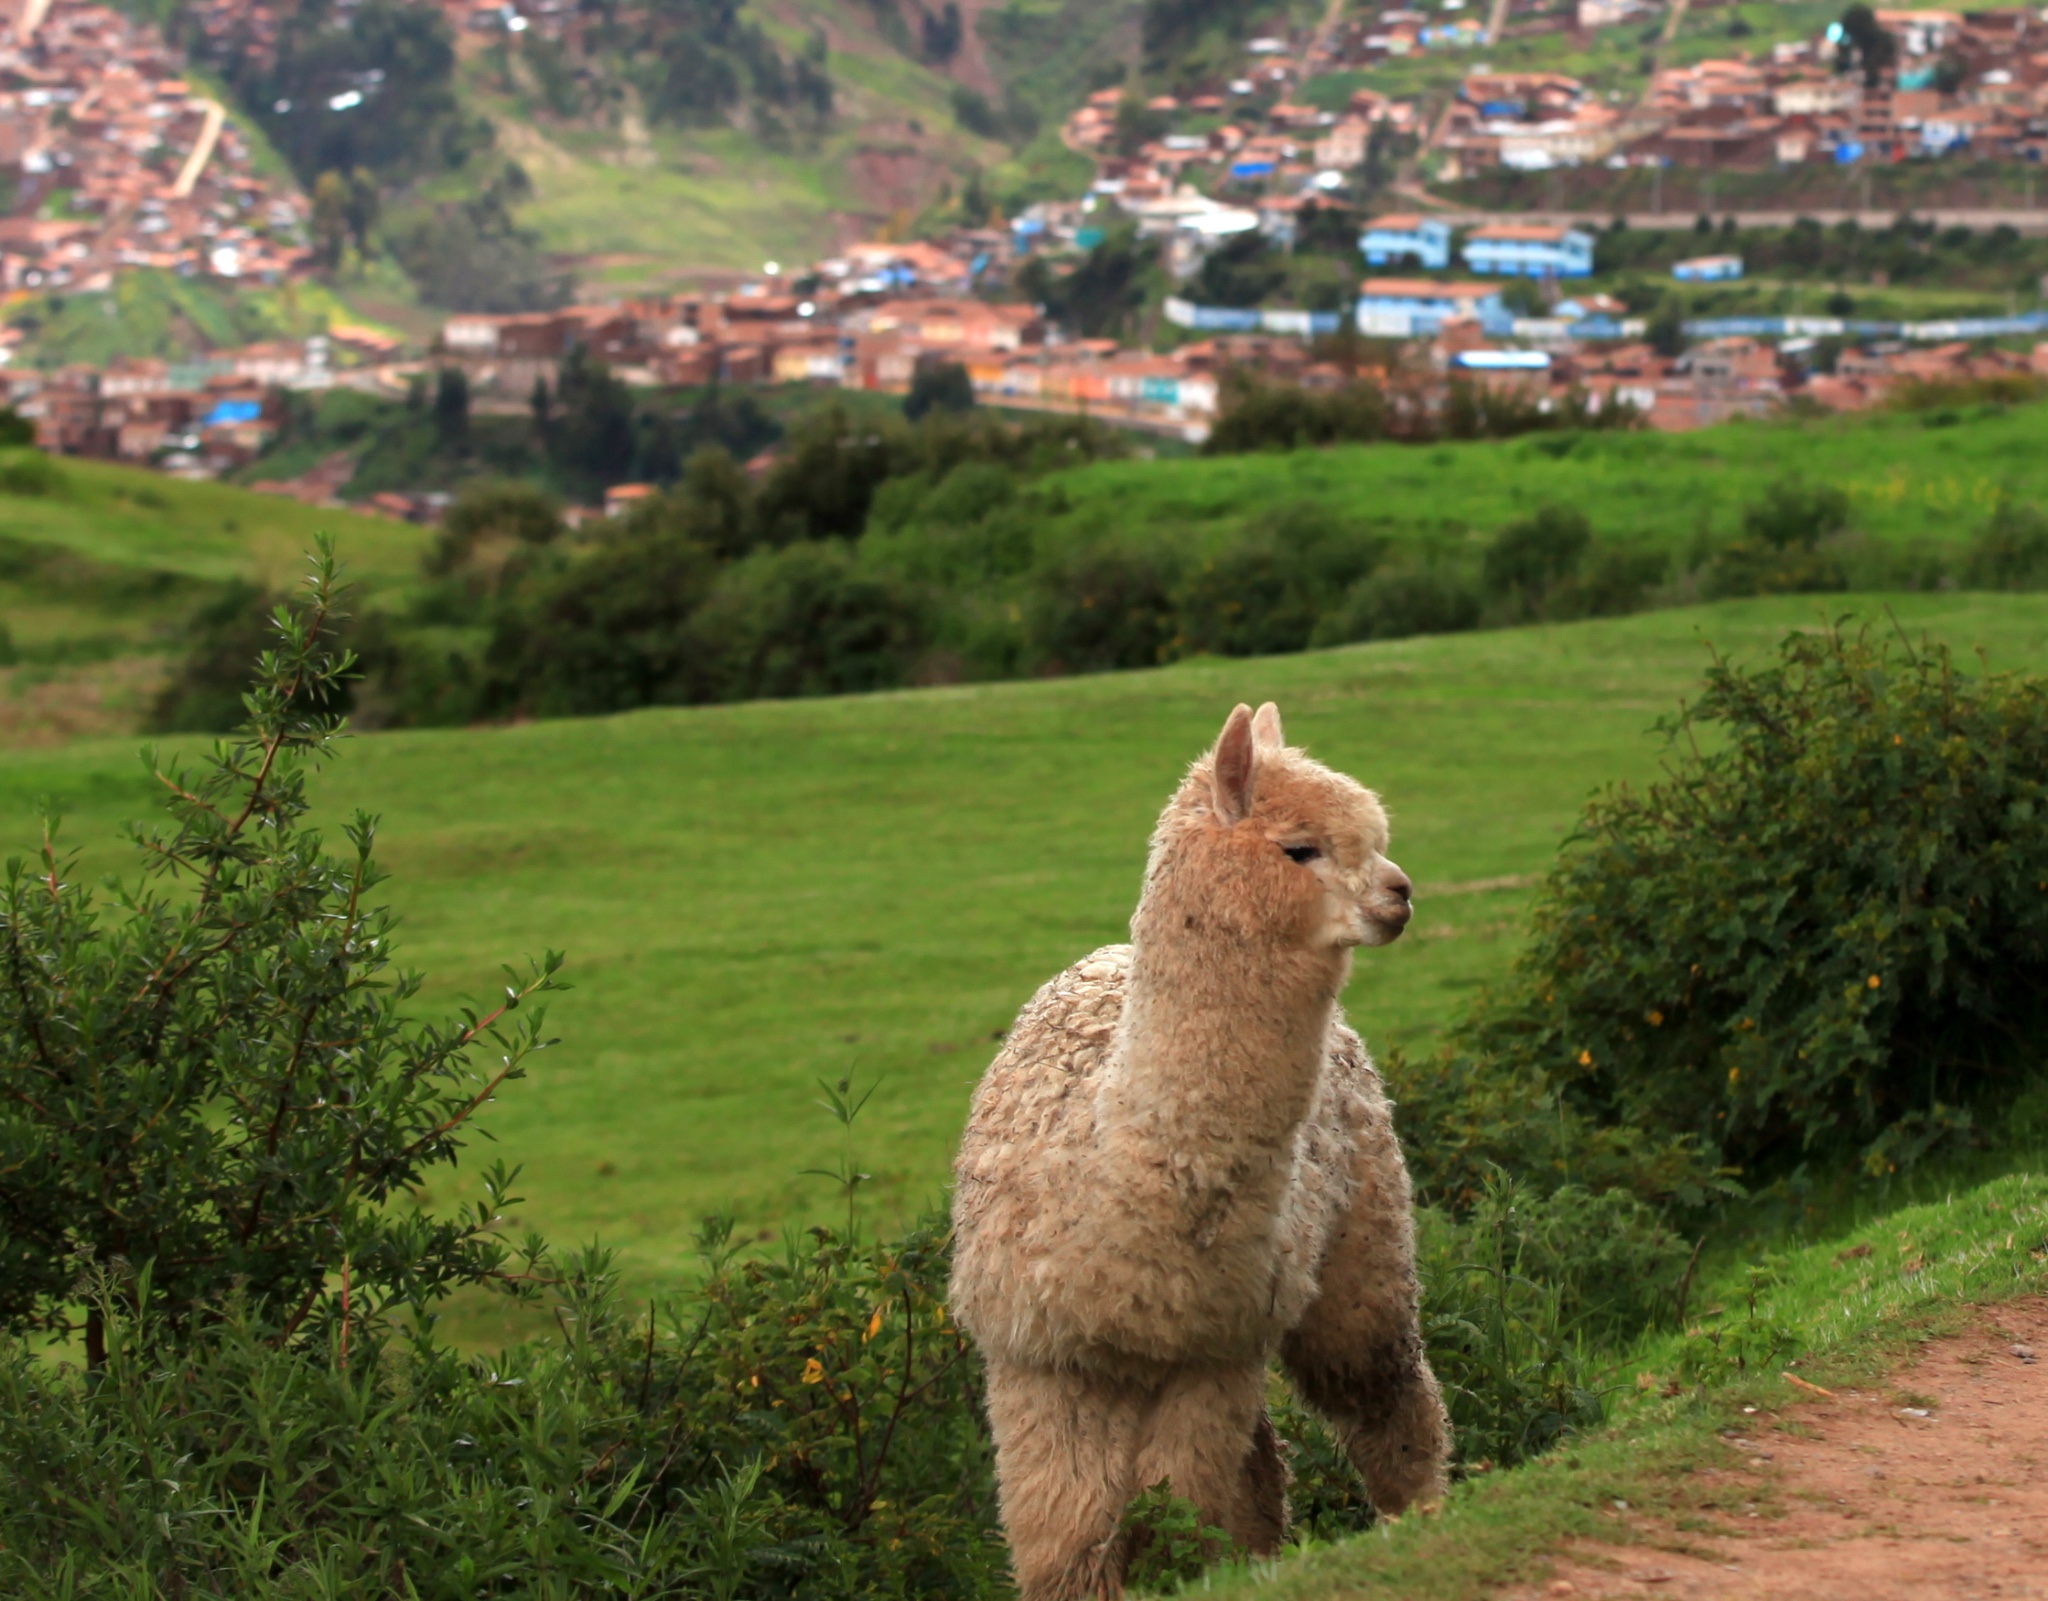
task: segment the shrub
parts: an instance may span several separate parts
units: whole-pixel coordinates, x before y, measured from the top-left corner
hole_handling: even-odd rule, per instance
[[[1482,579],[1490,597],[1524,615],[1540,615],[1550,591],[1575,573],[1591,541],[1591,528],[1583,514],[1570,507],[1545,506],[1532,517],[1511,524],[1494,539],[1483,558]]]
[[[482,481],[465,488],[444,516],[435,544],[422,561],[428,576],[456,579],[470,596],[494,594],[513,586],[531,569],[535,554],[559,540],[566,531],[557,500],[527,483]]]
[[[62,469],[41,452],[30,449],[13,449],[0,454],[0,493],[26,497],[45,498],[63,494],[69,488],[69,481]]]
[[[802,542],[781,550],[760,552],[722,571],[690,627],[690,639],[711,699],[852,693],[905,683],[926,636],[920,609],[909,591],[886,575],[861,570],[848,546],[837,542]]]
[[[716,562],[703,547],[656,528],[633,525],[606,539],[592,552],[525,588],[500,610],[485,655],[485,705],[493,711],[548,716],[599,714],[648,704],[689,702],[706,698],[711,689],[688,634],[690,620],[716,580]]]
[[[275,633],[278,598],[244,581],[229,581],[194,611],[185,629],[192,645],[151,707],[147,725],[154,731],[224,732],[237,726],[247,714],[243,698],[248,686],[249,664],[262,653]],[[299,706],[321,711],[346,711],[352,699],[352,684],[340,674],[301,685],[295,692]],[[321,620],[329,642],[340,619],[330,614]]]
[[[973,409],[976,402],[971,378],[965,366],[957,362],[946,362],[920,368],[916,373],[903,405],[905,419],[915,423],[933,411],[965,412]]]
[[[1533,939],[1510,981],[1460,1032],[1461,1050],[1542,1078],[1576,1114],[1596,1123],[1694,1139],[1712,1158],[1747,1169],[1781,1170],[1808,1151],[1853,1140],[1868,1171],[1885,1173],[1961,1128],[2012,1085],[2023,1043],[2048,1017],[2048,689],[2038,681],[1960,673],[1947,652],[1833,630],[1788,636],[1773,664],[1747,669],[1717,661],[1698,700],[1666,728],[1674,754],[1667,779],[1645,791],[1614,790],[1590,804],[1575,847],[1554,871],[1535,913]]]
[[[1772,483],[1762,499],[1744,508],[1742,536],[1721,551],[1706,572],[1706,589],[1714,597],[1837,591],[1847,587],[1841,563],[1819,547],[1822,541],[1840,534],[1848,525],[1850,510],[1847,494],[1832,485],[1809,485],[1795,476]]]
[[[1164,564],[1155,556],[1109,545],[1080,550],[1037,571],[1027,615],[1031,641],[1042,662],[1055,670],[1072,672],[1153,666],[1165,660],[1176,634],[1176,621]]]
[[[1327,644],[1463,631],[1478,626],[1482,605],[1477,591],[1462,574],[1442,563],[1394,566],[1361,579],[1318,625],[1314,643]]]
[[[666,1307],[626,1306],[602,1252],[565,1262],[554,1293],[563,1336],[469,1359],[422,1333],[370,1328],[281,1352],[231,1299],[216,1322],[181,1337],[176,1362],[157,1358],[168,1337],[106,1294],[107,1361],[91,1384],[15,1345],[0,1362],[0,1574],[9,1593],[49,1594],[48,1575],[65,1574],[77,1593],[170,1593],[198,1597],[685,1595],[772,1601],[948,1596],[970,1601],[1009,1594],[979,1402],[980,1366],[944,1312],[944,1230],[934,1225],[870,1244],[821,1230],[768,1258],[735,1259],[725,1222],[707,1225],[703,1283]]]
[[[1370,442],[1387,436],[1391,414],[1385,395],[1377,385],[1359,380],[1322,394],[1296,386],[1269,382],[1236,369],[1226,376],[1221,413],[1201,451],[1207,456],[1266,450],[1287,450],[1345,442]]]
[[[1972,586],[2000,590],[2032,590],[2048,587],[2048,519],[2036,503],[2017,504],[2008,496],[2001,496],[1985,529],[1972,544],[1965,563],[1965,578]]]
[[[1175,597],[1180,631],[1175,643],[1176,651],[1247,656],[1299,651],[1306,646],[1316,619],[1315,602],[1295,564],[1271,540],[1242,542],[1196,564],[1185,577]]]
[[[253,1327],[275,1343],[314,1340],[351,1316],[373,1321],[390,1305],[425,1306],[454,1286],[499,1279],[509,1252],[493,1236],[494,1208],[440,1221],[403,1204],[428,1168],[453,1161],[469,1118],[540,1044],[540,1016],[500,1022],[553,983],[557,957],[507,988],[498,1010],[451,1025],[407,1021],[419,980],[391,968],[389,913],[373,905],[375,819],[360,814],[348,827],[349,854],[329,856],[320,835],[302,827],[310,773],[330,755],[340,724],[331,693],[351,664],[326,644],[334,602],[331,557],[323,551],[302,607],[280,609],[241,730],[196,773],[160,768],[171,827],[138,834],[144,876],[102,912],[47,828],[37,860],[10,859],[0,886],[0,1086],[0,1327],[66,1332],[77,1326],[73,1285],[85,1265],[120,1266],[107,1291],[152,1328],[180,1334],[235,1291]],[[88,1362],[107,1361],[104,1307],[89,1302],[82,1321]],[[470,1053],[487,1040],[499,1058],[489,1070],[473,1069]],[[486,1179],[495,1198],[511,1179],[500,1169]]]

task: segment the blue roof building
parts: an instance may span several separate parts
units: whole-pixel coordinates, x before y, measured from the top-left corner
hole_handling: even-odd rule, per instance
[[[1358,332],[1370,336],[1400,338],[1433,336],[1449,321],[1475,317],[1488,334],[1505,335],[1512,330],[1513,317],[1502,302],[1499,287],[1489,284],[1411,279],[1375,278],[1363,282],[1356,310]]]
[[[1440,219],[1410,214],[1398,214],[1371,219],[1359,241],[1359,248],[1371,266],[1401,265],[1410,262],[1426,270],[1439,271],[1450,266],[1451,226]]]
[[[1744,272],[1743,257],[1733,254],[1719,254],[1688,259],[1675,263],[1671,271],[1674,279],[1686,282],[1707,282],[1740,279]]]
[[[1577,228],[1498,222],[1476,229],[1467,238],[1462,250],[1465,266],[1477,273],[1542,277],[1588,276],[1593,272],[1594,236]]]

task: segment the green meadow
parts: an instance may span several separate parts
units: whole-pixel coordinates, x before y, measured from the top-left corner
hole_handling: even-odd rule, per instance
[[[187,482],[133,468],[75,458],[53,461],[51,476],[36,475],[34,492],[24,493],[0,474],[0,536],[16,544],[47,547],[102,567],[213,582],[241,579],[272,587],[291,583],[304,568],[304,558],[317,534],[330,531],[347,549],[352,573],[371,592],[412,583],[429,536],[416,526],[206,482]],[[34,601],[20,596],[7,608],[18,631]]]
[[[1420,916],[1407,940],[1361,958],[1347,1004],[1378,1047],[1424,1045],[1513,954],[1530,883],[1553,858],[1590,790],[1655,775],[1660,746],[1651,726],[1688,694],[1712,648],[1749,655],[1792,629],[1850,612],[1984,653],[1993,667],[2038,669],[2048,661],[2048,598],[1947,594],[1776,598],[1576,624],[1384,643],[1265,660],[1192,662],[1152,672],[809,701],[650,711],[602,719],[357,737],[317,788],[331,835],[355,806],[374,809],[407,959],[429,974],[428,1001],[488,1000],[502,963],[562,947],[574,987],[549,1014],[560,1044],[490,1110],[486,1127],[525,1169],[523,1221],[564,1242],[599,1236],[620,1249],[631,1281],[647,1286],[682,1274],[698,1218],[728,1208],[753,1232],[828,1215],[831,1187],[803,1170],[831,1166],[842,1149],[815,1082],[845,1076],[879,1087],[854,1139],[878,1222],[937,1202],[970,1090],[1018,1005],[1053,971],[1123,930],[1156,809],[1235,701],[1278,700],[1293,739],[1378,787],[1395,815],[1395,854],[1420,885]],[[117,830],[150,812],[151,786],[128,738],[11,755],[0,778],[8,851],[34,844],[37,796],[52,797],[89,874],[133,870]]]
[[[1600,536],[1682,549],[1692,539],[1724,540],[1740,533],[1742,510],[1778,478],[1794,475],[1839,486],[1853,502],[1853,531],[1884,547],[1958,544],[1978,531],[2002,495],[2033,501],[2048,494],[2048,405],[1819,418],[1793,423],[1736,423],[1684,434],[1641,432],[1534,435],[1509,443],[1447,443],[1429,447],[1361,448],[1220,457],[1182,463],[1165,473],[1142,461],[1101,462],[1059,477],[1066,508],[1057,524],[1077,529],[1120,528],[1171,538],[1270,512],[1281,501],[1303,500],[1326,504],[1379,526],[1395,541],[1438,536],[1480,540],[1544,505],[1568,505],[1583,513]]]

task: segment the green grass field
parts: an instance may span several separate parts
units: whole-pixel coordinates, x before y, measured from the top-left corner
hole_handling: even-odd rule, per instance
[[[828,1188],[801,1171],[829,1163],[839,1149],[813,1081],[849,1074],[882,1084],[857,1135],[878,1221],[937,1201],[970,1090],[1019,1003],[1058,967],[1119,934],[1134,900],[1151,818],[1234,701],[1279,700],[1293,738],[1381,789],[1395,815],[1395,855],[1421,885],[1419,922],[1396,948],[1363,955],[1348,1004],[1378,1046],[1427,1040],[1514,951],[1529,877],[1545,870],[1590,789],[1654,773],[1658,747],[1646,730],[1694,684],[1710,643],[1743,653],[1839,611],[1881,612],[2013,668],[2048,663],[2048,598],[1957,595],[1776,599],[1554,627],[1390,643],[1263,661],[1190,663],[1158,672],[356,739],[320,789],[332,832],[355,805],[377,809],[407,960],[425,969],[434,1002],[489,995],[500,963],[561,946],[575,987],[550,1014],[563,1043],[488,1114],[504,1154],[527,1165],[525,1221],[566,1242],[598,1235],[621,1249],[632,1281],[655,1284],[682,1271],[695,1221],[725,1206],[756,1231],[826,1213]],[[151,805],[132,739],[16,754],[0,777],[10,851],[33,843],[35,796],[53,795],[91,873],[127,868],[116,828]]]
[[[20,543],[54,547],[100,565],[138,572],[161,572],[209,582],[241,578],[275,587],[290,583],[304,568],[305,555],[318,533],[331,532],[349,549],[351,567],[366,590],[379,592],[417,580],[419,557],[431,537],[420,527],[204,482],[186,482],[139,469],[65,457],[54,464],[64,480],[55,493],[27,495],[0,492],[0,533]]]
[[[1686,434],[1642,432],[1528,437],[1514,442],[1340,449],[1203,459],[1160,471],[1144,461],[1098,463],[1057,480],[1068,507],[1059,520],[1073,528],[1125,530],[1178,540],[1266,515],[1287,500],[1313,501],[1375,524],[1397,541],[1433,536],[1482,542],[1510,521],[1552,503],[1579,509],[1598,534],[1678,547],[1699,535],[1722,541],[1740,532],[1742,510],[1779,477],[1795,475],[1841,487],[1853,501],[1853,530],[1887,547],[1959,543],[1978,532],[2002,493],[2033,501],[2048,493],[2048,404],[1956,416],[1952,413],[1891,413],[1768,424],[1737,423]]]

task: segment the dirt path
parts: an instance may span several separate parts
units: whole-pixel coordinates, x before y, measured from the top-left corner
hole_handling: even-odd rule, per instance
[[[1905,1598],[2048,1597],[2048,1298],[1995,1307],[1968,1334],[1931,1343],[1884,1388],[1805,1397],[1723,1436],[1725,1460],[1696,1469],[1680,1496],[1698,1510],[1669,1523],[1619,1509],[1643,1543],[1627,1546],[1588,1543],[1567,1553],[1553,1580],[1509,1592],[1503,1601],[1628,1597],[1684,1598],[1688,1601],[1749,1601],[1763,1597],[1821,1601],[1901,1601]]]

